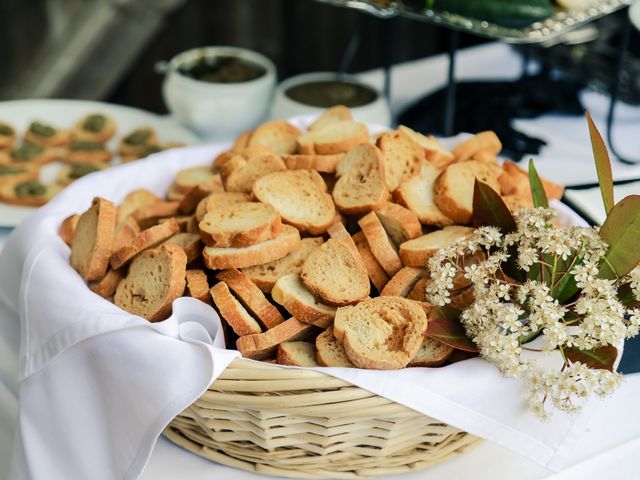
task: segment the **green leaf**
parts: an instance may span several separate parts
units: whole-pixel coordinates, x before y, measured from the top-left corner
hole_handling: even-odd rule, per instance
[[[602,369],[610,371],[613,371],[613,367],[618,355],[618,351],[616,347],[609,345],[589,350],[582,350],[575,347],[566,348],[564,351],[565,356],[572,362],[580,362],[592,369]]]
[[[534,206],[537,208],[549,208],[549,205],[547,196],[540,178],[535,167],[533,160],[531,159],[529,162],[529,175],[530,187],[532,195]]]
[[[603,138],[599,132],[588,111],[585,111],[588,124],[593,153],[601,192],[605,210],[607,214],[613,209],[614,205],[613,179],[610,158]]]
[[[499,228],[503,234],[511,233],[516,230],[516,223],[509,209],[504,202],[499,194],[493,190],[490,186],[476,179],[474,184],[472,225],[477,228],[483,226],[494,226]]]
[[[429,314],[429,319],[426,336],[432,338],[457,349],[469,352],[479,352],[476,346],[467,336],[465,330],[460,321],[460,311],[450,306],[432,308]]]
[[[600,278],[611,279],[619,278],[627,274],[640,263],[640,195],[629,195],[614,206],[600,230],[600,237],[610,246],[600,265]]]
[[[624,283],[618,288],[617,295],[618,300],[627,308],[636,308],[640,307],[640,302],[635,296],[630,283]]]
[[[518,340],[518,341],[521,345],[524,344],[528,343],[534,340],[539,337],[542,333],[542,329],[541,329],[534,332],[532,332],[527,335],[521,335]]]

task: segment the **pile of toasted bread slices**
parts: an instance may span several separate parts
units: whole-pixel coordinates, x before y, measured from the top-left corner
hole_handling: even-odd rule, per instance
[[[212,305],[221,317],[228,347],[237,348],[245,357],[289,365],[395,369],[410,366],[434,367],[447,363],[455,349],[426,335],[430,308],[424,295],[430,278],[426,266],[431,255],[473,232],[471,226],[474,180],[479,179],[500,194],[511,209],[533,206],[527,173],[515,164],[497,160],[502,145],[494,133],[487,130],[469,138],[448,152],[437,139],[403,127],[371,137],[366,125],[354,120],[346,107],[335,107],[326,111],[304,132],[284,121],[272,121],[239,136],[231,149],[216,156],[211,165],[179,171],[164,199],[144,189],[131,192],[119,206],[98,197],[86,212],[67,218],[60,227],[60,235],[71,247],[71,264],[95,293],[116,303],[120,308],[154,322],[169,317],[173,300],[187,295]],[[473,287],[461,276],[454,279],[453,305],[463,309],[473,302]],[[549,198],[560,198],[564,187],[543,180]]]

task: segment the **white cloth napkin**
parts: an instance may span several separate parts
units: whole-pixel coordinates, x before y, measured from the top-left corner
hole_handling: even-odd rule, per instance
[[[59,224],[68,214],[85,210],[96,195],[120,202],[131,189],[144,187],[162,195],[179,169],[208,163],[225,146],[204,146],[170,151],[79,180],[33,216],[14,232],[0,256],[0,300],[20,314],[21,333],[18,443],[9,478],[84,479],[136,479],[141,473],[158,436],[171,419],[198,397],[238,354],[223,348],[219,319],[211,307],[188,297],[174,301],[172,317],[154,325],[126,312],[91,292],[68,263],[69,249],[56,234]],[[500,377],[496,369],[479,358],[438,369],[416,368],[385,372],[350,369],[327,369],[323,371],[515,451],[550,469],[560,468],[577,436],[583,431],[592,403],[580,417],[556,414],[551,423],[542,424],[527,411],[521,382]],[[572,218],[568,209],[561,210],[565,220]]]

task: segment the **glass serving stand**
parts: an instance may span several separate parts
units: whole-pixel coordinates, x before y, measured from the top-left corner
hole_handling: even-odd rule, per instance
[[[596,20],[631,5],[635,0],[593,0],[585,10],[568,11],[557,7],[553,16],[523,28],[509,28],[492,23],[438,10],[412,7],[408,1],[370,0],[315,0],[322,3],[359,10],[379,18],[403,17],[425,22],[449,29],[448,74],[442,132],[446,136],[454,134],[454,126],[456,102],[455,59],[459,43],[459,33],[464,32],[498,40],[509,44],[534,45],[548,47],[564,42],[579,29]],[[612,153],[623,163],[636,163],[640,160],[630,160],[618,155],[612,142],[613,114],[618,94],[618,84],[611,89],[611,100],[607,126],[607,134]],[[631,25],[628,19],[625,23],[619,50],[619,60],[616,74],[619,79],[624,63],[624,57],[628,47]],[[388,98],[390,90],[390,63],[386,57],[383,62],[385,93]],[[528,60],[527,48],[525,47],[523,75],[526,75]],[[345,57],[356,53],[353,48],[347,48]],[[349,65],[349,61],[346,57],[341,65]]]

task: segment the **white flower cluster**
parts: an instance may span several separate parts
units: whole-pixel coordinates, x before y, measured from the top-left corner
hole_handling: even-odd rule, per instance
[[[427,297],[435,305],[446,306],[458,293],[453,287],[462,283],[473,288],[473,302],[462,311],[461,321],[471,339],[476,343],[482,356],[496,365],[504,375],[528,379],[529,403],[532,410],[542,418],[549,418],[544,403],[548,401],[557,409],[573,413],[579,410],[580,400],[592,394],[603,396],[614,390],[620,382],[620,375],[601,369],[592,369],[579,362],[571,362],[564,354],[564,349],[572,347],[585,350],[617,344],[627,337],[636,335],[640,328],[640,309],[629,311],[618,298],[618,287],[626,281],[635,296],[640,301],[640,267],[624,279],[606,280],[598,277],[600,263],[607,250],[596,229],[581,227],[551,227],[555,213],[547,208],[521,210],[515,214],[517,230],[504,236],[495,227],[481,227],[451,247],[439,250],[429,261],[431,280],[427,287]],[[523,351],[532,349],[525,344],[542,334],[541,351],[560,350],[566,360],[560,372],[540,369],[534,360],[523,356]],[[512,268],[517,268],[526,280],[519,282],[510,277],[507,263],[513,255]]]

